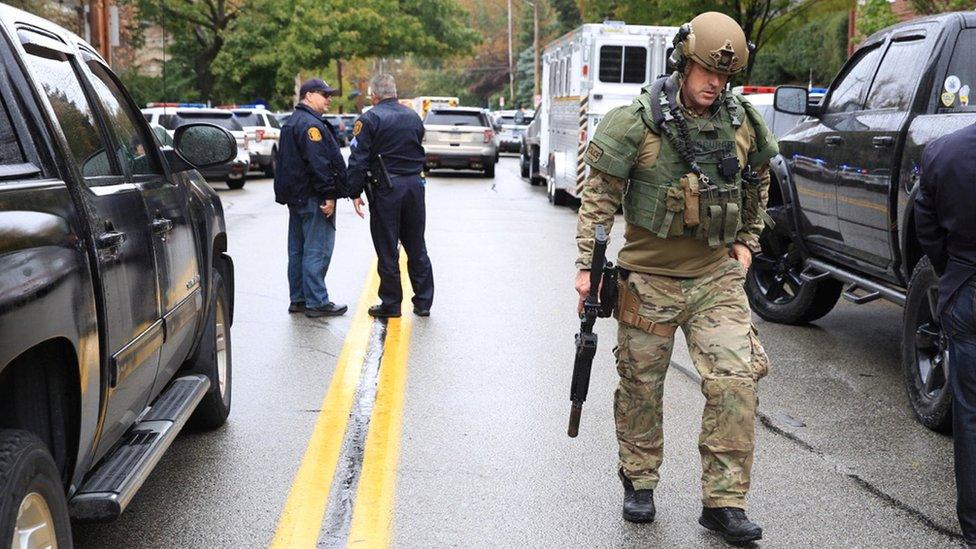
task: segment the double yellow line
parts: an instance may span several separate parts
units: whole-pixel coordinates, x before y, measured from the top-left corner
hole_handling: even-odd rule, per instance
[[[271,544],[272,548],[311,548],[317,545],[350,414],[360,377],[373,321],[366,311],[377,294],[379,280],[374,266],[359,301],[355,315],[341,351],[331,383],[320,410],[307,448],[295,477]],[[375,402],[370,422],[348,540],[348,546],[385,547],[389,545],[396,470],[398,459],[407,364],[412,320],[408,314],[401,318],[388,320]],[[404,302],[408,303],[411,295],[407,277],[404,275]],[[405,260],[401,257],[401,272],[406,273]]]

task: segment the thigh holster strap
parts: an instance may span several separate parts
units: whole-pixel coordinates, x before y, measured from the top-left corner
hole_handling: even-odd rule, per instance
[[[616,315],[619,322],[625,325],[634,327],[647,333],[663,337],[672,337],[677,329],[675,325],[657,323],[637,313],[641,304],[640,297],[630,289],[626,281],[620,280],[618,288],[618,305],[616,309]]]

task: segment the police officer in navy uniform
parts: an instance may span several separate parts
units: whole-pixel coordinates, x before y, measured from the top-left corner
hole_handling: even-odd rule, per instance
[[[336,90],[320,79],[309,79],[300,86],[300,102],[281,130],[278,167],[275,174],[274,187],[277,202],[289,206],[288,253],[288,275],[290,291],[289,312],[304,312],[307,317],[338,316],[346,312],[347,306],[330,302],[325,280],[335,242],[335,215],[336,199],[345,195],[347,173],[335,129],[320,117],[328,110]]]
[[[379,169],[378,157],[382,158],[392,185],[378,185],[371,189],[369,206],[371,235],[378,258],[379,290],[380,303],[369,309],[369,314],[377,318],[400,317],[402,294],[397,243],[402,244],[408,258],[407,268],[414,294],[412,311],[419,316],[429,316],[434,290],[432,269],[425,243],[425,181],[421,175],[425,164],[425,153],[422,143],[424,132],[423,123],[414,111],[398,102],[395,81],[391,75],[379,74],[370,81],[373,108],[361,115],[355,124],[349,164],[349,197],[353,199],[357,214],[364,218],[361,194],[367,184],[367,169],[376,174]]]

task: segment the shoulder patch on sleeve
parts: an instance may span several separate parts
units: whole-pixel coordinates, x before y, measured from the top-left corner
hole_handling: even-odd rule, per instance
[[[584,155],[584,160],[588,165],[605,173],[622,178],[627,178],[636,159],[639,147],[644,138],[647,129],[639,113],[640,107],[636,104],[612,109],[599,123]]]
[[[308,136],[311,141],[317,142],[322,140],[322,136],[321,132],[318,128],[313,126],[308,129]]]
[[[603,156],[604,152],[602,148],[596,143],[591,141],[587,147],[586,152],[586,160],[589,162],[594,163],[598,161]]]
[[[354,124],[353,131],[353,135],[356,136],[361,132],[362,128],[362,121],[357,119]]]

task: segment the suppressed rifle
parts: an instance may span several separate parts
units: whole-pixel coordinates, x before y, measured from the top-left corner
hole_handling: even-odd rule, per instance
[[[575,338],[576,349],[571,388],[571,408],[568,432],[568,437],[577,437],[583,404],[587,395],[591,370],[597,347],[598,337],[592,330],[597,318],[605,318],[612,315],[617,293],[617,271],[613,264],[606,261],[606,248],[608,240],[604,225],[596,225],[595,241],[590,272],[590,286],[588,294],[584,300],[583,309],[580,314],[581,326],[580,331]]]

